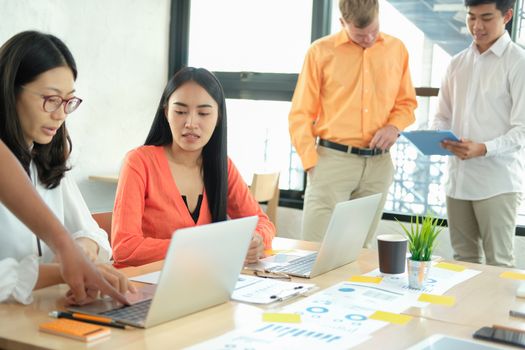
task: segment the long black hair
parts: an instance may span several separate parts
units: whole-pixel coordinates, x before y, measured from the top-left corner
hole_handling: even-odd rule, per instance
[[[22,86],[35,80],[41,74],[56,67],[67,67],[71,69],[75,80],[77,76],[76,64],[71,53],[63,42],[55,36],[34,31],[26,31],[18,34],[9,39],[0,49],[0,137],[20,162],[28,175],[31,160],[35,161],[39,179],[46,188],[51,189],[58,186],[68,168],[66,163],[72,147],[70,138],[64,121],[50,143],[46,144],[35,143],[31,150],[24,138],[22,129],[16,109],[16,100],[22,89]]]
[[[208,70],[201,68],[186,67],[177,72],[169,81],[161,97],[155,117],[144,145],[166,146],[173,142],[171,131],[165,112],[171,94],[186,82],[193,81],[205,89],[218,105],[218,121],[211,137],[207,144],[203,147],[202,156],[202,169],[205,188],[213,223],[226,220],[226,216],[228,185],[227,154],[227,119],[224,93],[221,85],[217,78]]]

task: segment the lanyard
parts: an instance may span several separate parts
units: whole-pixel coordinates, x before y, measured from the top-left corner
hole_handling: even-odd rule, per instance
[[[38,237],[36,238],[37,240],[38,256],[41,257],[42,257],[42,250],[40,240]]]
[[[42,257],[42,249],[41,242],[38,236],[35,235],[37,243],[38,255],[38,257]],[[37,181],[37,175],[33,177],[31,174],[32,173],[30,170],[30,177],[32,182],[35,189],[36,191]],[[30,164],[30,168],[32,165],[33,164]]]

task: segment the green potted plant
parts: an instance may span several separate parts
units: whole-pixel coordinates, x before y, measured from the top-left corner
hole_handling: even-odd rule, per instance
[[[398,221],[407,237],[408,241],[408,249],[411,255],[407,260],[407,266],[409,282],[409,288],[422,289],[427,278],[431,264],[432,254],[437,242],[436,238],[443,230],[443,222],[429,213],[422,217],[416,215],[411,217],[410,226],[408,227]]]

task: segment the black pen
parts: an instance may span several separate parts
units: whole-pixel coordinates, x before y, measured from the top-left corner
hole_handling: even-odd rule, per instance
[[[73,313],[58,311],[51,311],[49,314],[50,317],[59,318],[64,318],[81,321],[83,322],[100,325],[122,329],[125,329],[125,325],[107,317],[90,315],[86,314],[78,313]]]
[[[510,310],[509,313],[510,316],[521,318],[525,318],[525,312],[523,311],[514,310]]]
[[[299,286],[295,286],[293,289],[294,292],[283,296],[279,295],[271,295],[270,298],[271,299],[274,301],[284,301],[300,295],[303,291],[302,292],[303,286],[301,285]]]

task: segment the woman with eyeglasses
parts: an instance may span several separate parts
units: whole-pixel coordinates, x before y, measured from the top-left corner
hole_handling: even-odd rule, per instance
[[[259,220],[245,259],[247,263],[256,262],[263,254],[263,250],[271,248],[271,242],[275,234],[275,228],[250,193],[239,172],[227,155],[227,121],[225,99],[222,87],[216,77],[206,69],[186,67],[179,71],[168,83],[163,93],[152,125],[144,145],[129,152],[120,173],[113,215],[113,257],[118,265],[140,265],[165,258],[172,234],[177,229],[223,221],[228,218],[236,218],[258,215]]]
[[[64,225],[88,259],[102,263],[97,265],[99,270],[110,283],[122,292],[128,290],[127,279],[108,264],[111,253],[107,235],[92,218],[75,182],[69,174],[68,160],[72,146],[65,123],[67,116],[78,108],[82,100],[75,96],[76,64],[71,53],[63,42],[55,36],[27,30],[14,36],[0,48],[0,138],[15,156],[29,176],[35,188],[47,205]],[[23,304],[31,301],[31,290],[63,282],[53,251],[9,211],[4,205],[0,204],[0,259],[10,259],[11,263],[6,271],[0,271],[2,299],[14,298]],[[12,276],[8,282],[6,276]]]
[[[56,254],[60,262],[60,271],[63,279],[71,288],[71,300],[75,303],[82,304],[90,300],[88,292],[92,294],[98,291],[111,296],[122,303],[127,303],[125,297],[112,287],[102,276],[95,267],[80,251],[63,226],[45,204],[33,187],[17,160],[0,139],[0,198],[0,202],[8,208],[37,235],[44,240]],[[18,279],[20,264],[12,258],[0,259],[0,301],[7,299],[12,295],[15,300],[28,291],[20,288],[13,292],[16,283],[12,282]]]

